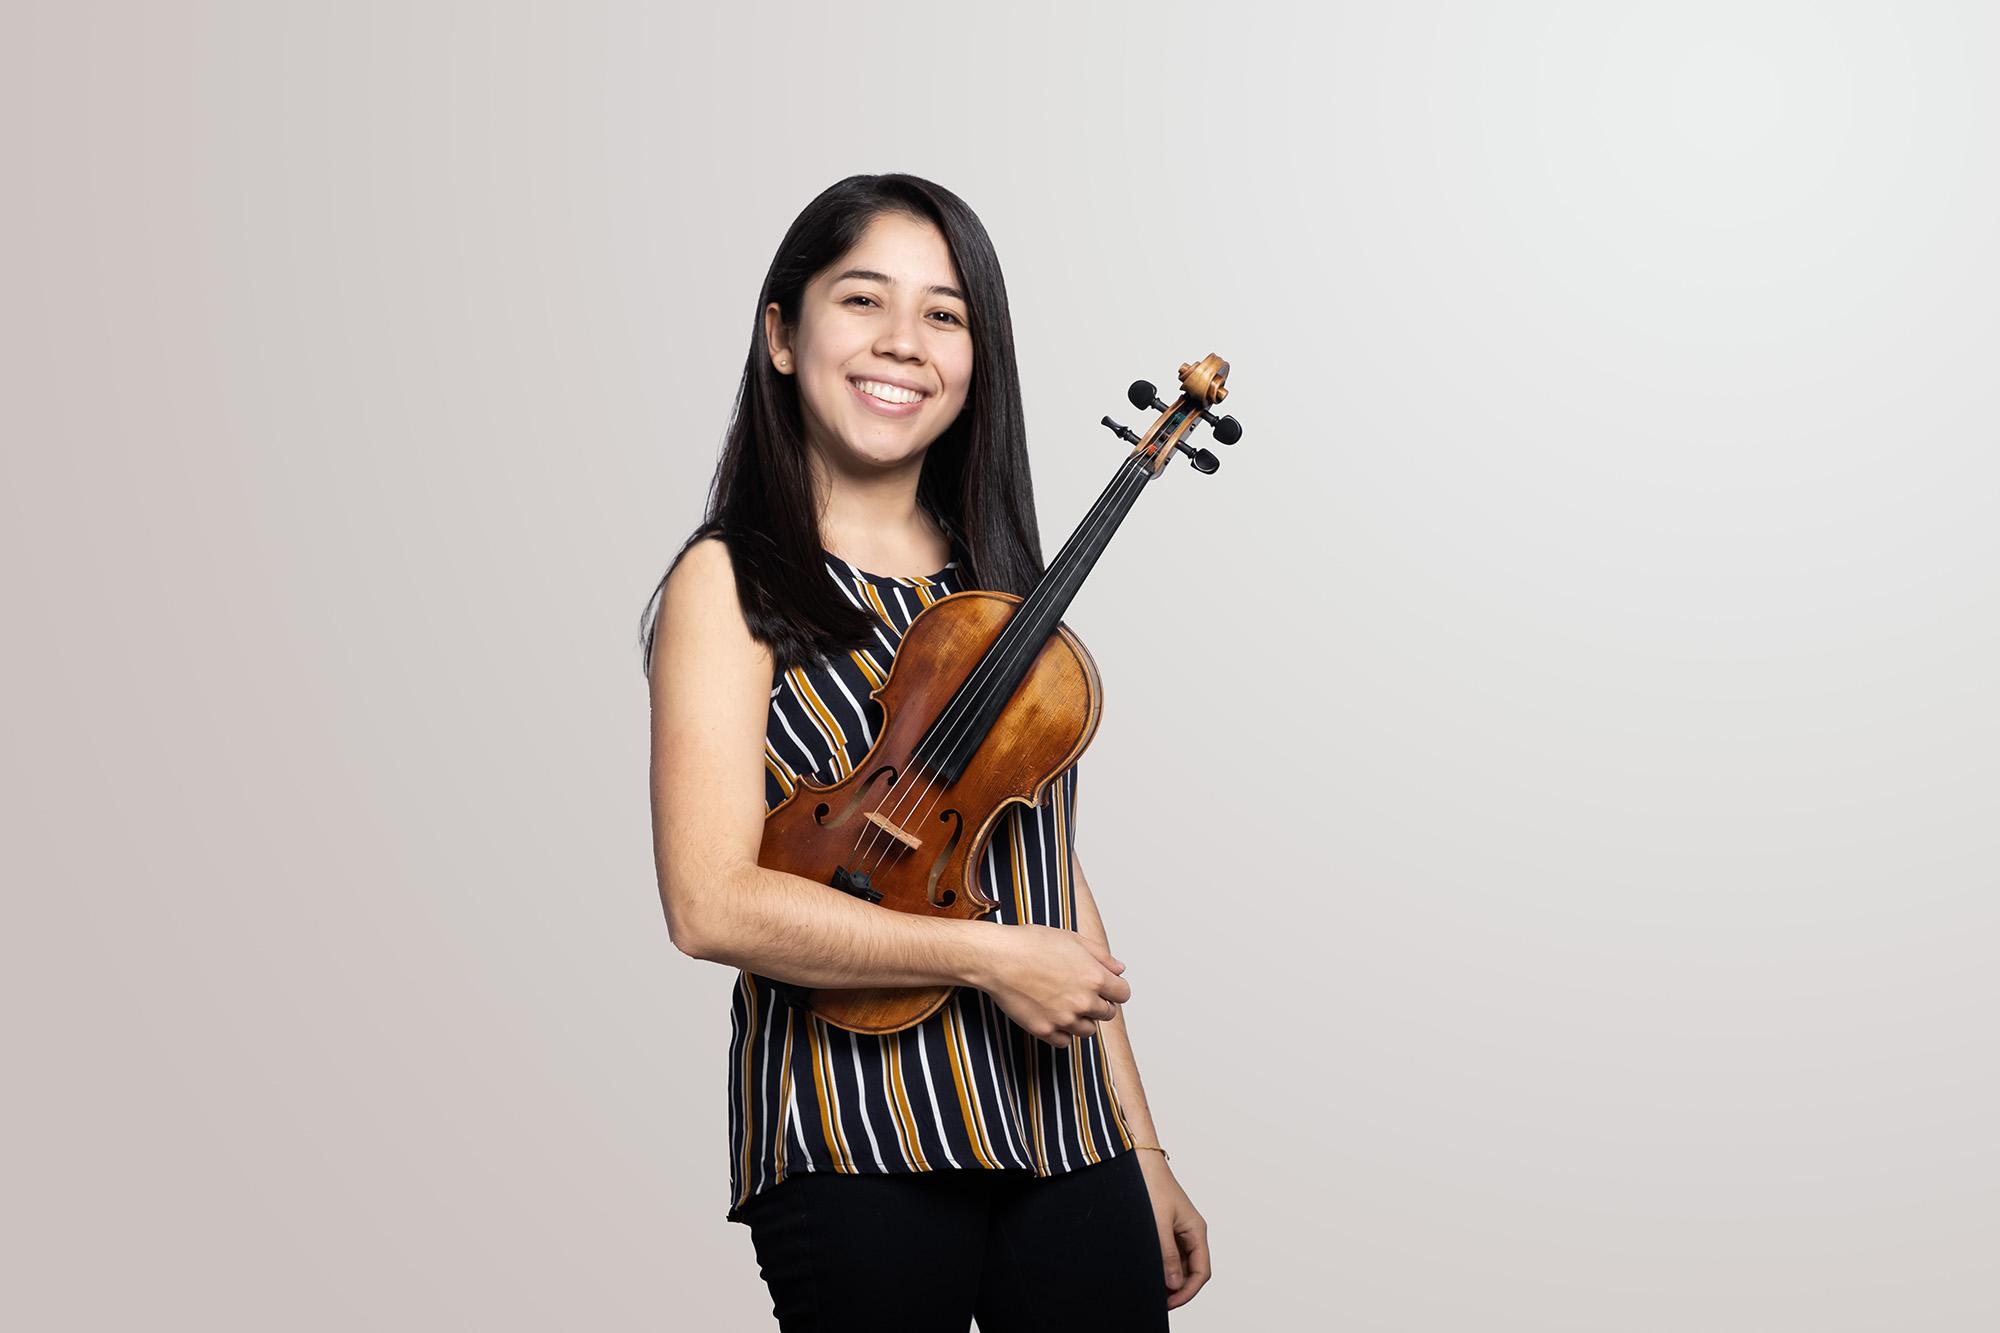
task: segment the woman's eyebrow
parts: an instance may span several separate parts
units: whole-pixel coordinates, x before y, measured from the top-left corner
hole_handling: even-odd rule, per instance
[[[857,268],[851,268],[835,276],[834,282],[851,278],[881,283],[886,286],[895,286],[895,279],[876,271]],[[966,299],[961,291],[953,287],[933,284],[926,291],[942,295],[962,301]]]

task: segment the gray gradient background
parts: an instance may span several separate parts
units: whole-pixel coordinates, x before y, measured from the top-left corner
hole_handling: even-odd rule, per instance
[[[1101,663],[1108,707],[1083,769],[1079,847],[1136,990],[1129,1017],[1163,1137],[1212,1230],[1219,1276],[1175,1324],[1213,1330],[1967,1331],[2000,1327],[2000,1073],[1995,1064],[1996,533],[1996,18],[1977,5],[1599,4],[1147,7],[10,4],[1,20],[5,415],[7,1067],[3,1324],[30,1329],[760,1329],[769,1317],[746,1230],[723,1222],[727,973],[671,950],[652,883],[636,614],[697,515],[772,248],[810,195],[850,171],[911,170],[948,183],[986,219],[1009,275],[1047,549],[1074,525],[1122,452],[1096,424],[1130,381],[1220,351],[1247,434],[1213,479],[1176,465],[1140,504],[1069,618]]]

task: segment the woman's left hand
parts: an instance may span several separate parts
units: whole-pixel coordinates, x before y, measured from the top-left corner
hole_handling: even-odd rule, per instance
[[[1189,1302],[1212,1275],[1206,1221],[1195,1208],[1160,1153],[1141,1150],[1138,1155],[1154,1213],[1169,1294],[1167,1307],[1170,1311]]]

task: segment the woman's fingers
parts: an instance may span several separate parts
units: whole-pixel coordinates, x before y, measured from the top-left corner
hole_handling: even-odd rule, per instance
[[[1041,1039],[1047,1043],[1058,1048],[1067,1048],[1072,1036],[1089,1036],[1097,1034],[1101,1023],[1115,1021],[1120,1011],[1120,1005],[1099,995],[1095,1006],[1086,1012],[1077,1012],[1069,1022],[1059,1022],[1050,1034]]]
[[[1211,1275],[1211,1266],[1206,1234],[1206,1222],[1196,1216],[1191,1225],[1183,1223],[1184,1229],[1177,1233],[1178,1246],[1183,1256],[1183,1279],[1169,1299],[1168,1306],[1170,1310],[1186,1303],[1194,1297]]]
[[[1166,1284],[1171,1291],[1178,1293],[1184,1281],[1183,1263],[1181,1254],[1172,1232],[1163,1226],[1158,1231]],[[1172,1308],[1171,1298],[1168,1308]]]
[[[1096,1034],[1099,1023],[1113,1021],[1118,1015],[1118,1006],[1106,1002],[1102,1012],[1081,1013],[1064,1031],[1080,1036],[1086,1036]]]

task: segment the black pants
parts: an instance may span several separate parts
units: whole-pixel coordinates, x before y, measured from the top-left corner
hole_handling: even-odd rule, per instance
[[[1168,1328],[1163,1264],[1154,1219],[1136,1152],[1042,1178],[1015,1171],[968,1169],[885,1175],[810,1173],[794,1176],[760,1194],[742,1210],[783,1333],[826,1333],[865,1329],[872,1333],[965,1333],[975,1315],[982,1333],[1060,1333],[1071,1329],[1102,1333],[1158,1333]]]

